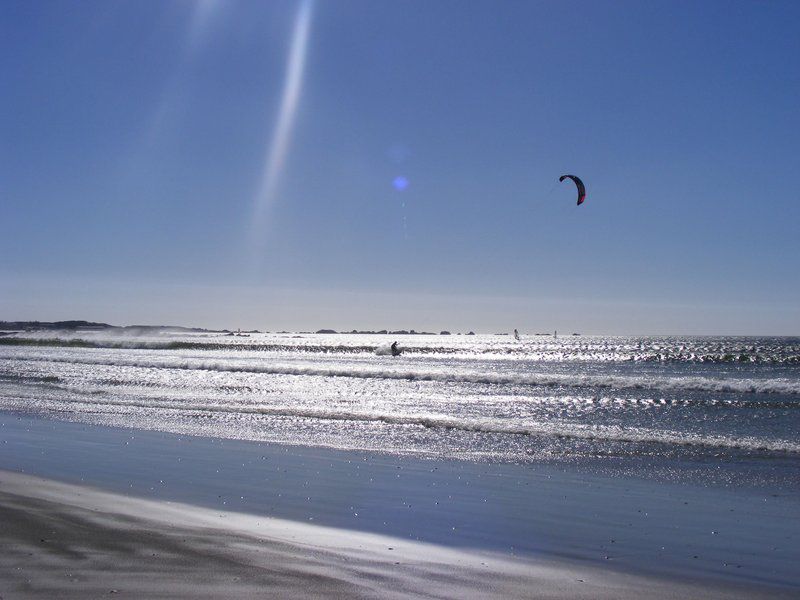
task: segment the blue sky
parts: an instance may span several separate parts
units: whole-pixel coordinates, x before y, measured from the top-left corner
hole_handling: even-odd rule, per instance
[[[795,179],[800,171],[800,2],[508,2],[327,0],[255,2],[203,1],[3,2],[0,6],[0,319],[70,319],[270,329],[363,328],[574,330],[589,333],[705,333],[800,334],[800,196]],[[578,173],[588,185],[588,199],[577,208],[574,186],[556,183],[562,173]]]

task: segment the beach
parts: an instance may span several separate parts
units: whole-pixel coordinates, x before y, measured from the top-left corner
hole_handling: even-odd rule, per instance
[[[618,337],[398,336],[402,356],[390,356],[388,336],[361,334],[253,334],[245,336],[160,330],[140,333],[105,331],[18,333],[4,336],[0,349],[0,453],[3,555],[2,598],[124,594],[153,597],[498,597],[573,598],[796,597],[800,591],[800,482],[798,475],[799,340],[791,338],[650,338]]]
[[[197,437],[65,422],[2,412],[0,494],[3,598],[120,596],[137,597],[329,597],[710,598],[797,597],[796,499],[725,494],[682,485],[669,489],[645,480],[607,480],[568,470],[483,464]]]
[[[141,500],[7,472],[1,474],[0,508],[4,552],[1,559],[3,597],[97,597],[115,593],[122,597],[374,597],[521,596],[531,574],[526,565],[383,537],[199,508],[191,505]],[[562,585],[560,571],[541,567],[541,580]],[[483,573],[490,568],[493,576],[487,578]]]
[[[0,557],[3,598],[92,598],[105,596],[139,598],[245,598],[249,597],[318,598],[671,598],[690,597],[723,598],[792,597],[790,591],[643,577],[564,560],[516,560],[496,555],[462,551],[417,542],[200,508],[189,505],[136,499],[3,471],[0,475],[0,510],[4,551]]]

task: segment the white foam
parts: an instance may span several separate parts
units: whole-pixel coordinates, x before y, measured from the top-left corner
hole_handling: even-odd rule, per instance
[[[666,377],[614,375],[593,375],[546,373],[513,374],[499,373],[453,372],[430,369],[413,370],[409,369],[375,367],[364,365],[342,367],[320,366],[304,366],[285,364],[264,364],[259,362],[234,360],[210,360],[177,357],[140,359],[132,358],[97,358],[89,356],[65,357],[33,355],[13,357],[19,360],[141,368],[256,373],[271,375],[283,375],[447,382],[548,387],[606,388],[620,390],[693,391],[727,393],[774,394],[800,395],[800,381],[786,378],[716,378],[696,376]]]
[[[85,404],[95,409],[99,406],[222,414],[256,415],[336,421],[380,422],[392,425],[418,426],[435,429],[445,429],[479,433],[567,438],[582,440],[712,447],[753,451],[800,453],[800,444],[788,440],[701,434],[637,427],[624,427],[613,425],[590,425],[574,423],[516,420],[510,422],[501,418],[463,418],[433,413],[408,413],[332,408],[320,408],[311,406],[219,404],[206,402],[163,400],[139,397],[133,399],[62,397],[58,401],[73,404]]]

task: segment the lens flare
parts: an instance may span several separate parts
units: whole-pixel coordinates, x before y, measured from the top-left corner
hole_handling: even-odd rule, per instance
[[[396,190],[401,191],[405,190],[409,186],[409,182],[407,178],[402,176],[398,176],[393,180],[392,184]]]

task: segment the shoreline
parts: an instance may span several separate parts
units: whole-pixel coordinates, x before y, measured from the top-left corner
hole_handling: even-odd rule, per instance
[[[519,595],[522,566],[506,561],[381,536],[337,530],[313,525],[202,508],[185,504],[133,498],[6,471],[0,471],[0,511],[6,524],[1,528],[5,550],[0,561],[4,597],[83,597],[113,593],[123,596],[216,597],[250,597],[266,593],[283,597],[362,597],[415,595],[452,586],[460,593]],[[489,568],[494,572],[493,583],[481,582],[480,573]],[[381,587],[390,582],[389,591]]]
[[[728,588],[776,594],[800,589],[800,579],[793,568],[800,556],[796,541],[800,527],[796,497],[767,497],[757,490],[732,490],[591,475],[549,465],[490,464],[198,437],[70,422],[0,411],[0,469],[27,473],[55,481],[92,487],[134,501],[182,503],[201,510],[222,511],[343,532],[348,536],[377,535],[399,542],[421,542],[427,547],[495,555],[510,561],[572,561],[587,569],[624,576],[698,582],[710,590]]]
[[[198,507],[186,504],[135,498],[0,470],[0,529],[4,550],[0,558],[0,583],[4,598],[80,598],[104,596],[189,598],[275,596],[285,598],[317,597],[382,598],[392,597],[477,598],[664,598],[687,597],[726,598],[791,597],[792,590],[650,577],[616,571],[565,559],[508,557],[492,553],[462,550],[373,534]]]

